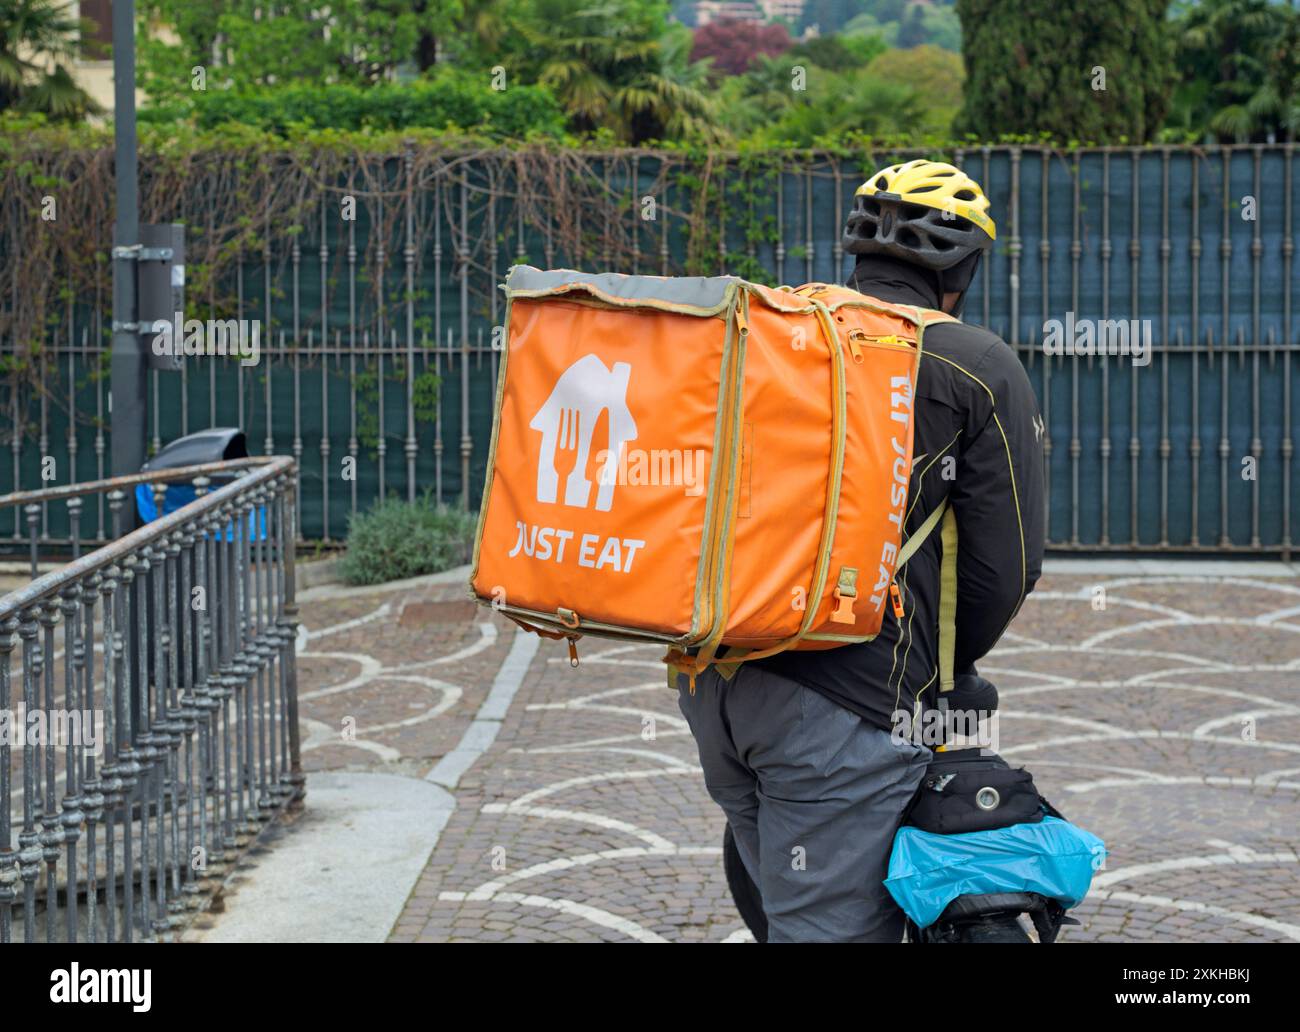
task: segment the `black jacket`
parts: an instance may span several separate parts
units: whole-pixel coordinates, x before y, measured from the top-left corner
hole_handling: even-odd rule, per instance
[[[946,322],[925,330],[917,393],[914,453],[905,534],[910,535],[946,495],[955,511],[958,531],[958,599],[956,611],[956,672],[966,672],[995,645],[1040,575],[1045,535],[1042,424],[1035,395],[1017,355],[1001,339],[980,327]],[[874,641],[823,651],[789,651],[754,663],[805,685],[888,731],[901,710],[915,715],[918,700],[931,708],[937,695],[937,611],[941,545],[937,528],[897,576],[905,613],[900,622],[887,602],[882,630]],[[935,286],[923,271],[890,258],[861,258],[848,285],[880,300],[939,308]]]

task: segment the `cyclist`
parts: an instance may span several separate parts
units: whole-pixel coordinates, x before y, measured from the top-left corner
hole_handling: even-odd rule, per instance
[[[929,749],[896,732],[901,721],[919,725],[922,710],[937,704],[942,536],[930,534],[897,577],[906,615],[897,620],[887,605],[884,626],[874,641],[823,651],[791,651],[737,666],[728,678],[713,667],[698,678],[692,695],[680,677],[679,704],[697,742],[708,791],[724,811],[746,870],[759,888],[770,941],[901,941],[905,919],[882,885],[895,831],[929,761]],[[955,670],[963,676],[995,645],[1039,577],[1044,540],[1042,424],[1033,390],[1015,353],[993,333],[958,321],[927,327],[916,392],[915,444],[905,534],[910,536],[945,499],[957,518]],[[958,317],[983,255],[997,234],[981,186],[953,165],[917,159],[880,170],[858,189],[842,240],[857,261],[847,285],[881,301],[938,309]]]

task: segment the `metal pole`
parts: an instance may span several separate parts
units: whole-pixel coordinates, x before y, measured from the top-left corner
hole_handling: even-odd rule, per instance
[[[145,459],[146,425],[146,361],[137,324],[137,265],[139,246],[138,174],[135,99],[134,0],[115,0],[112,11],[113,47],[114,51],[116,218],[113,254],[113,322],[110,401],[112,474],[120,476],[138,472]],[[124,508],[122,532],[130,531],[135,526],[134,505]]]

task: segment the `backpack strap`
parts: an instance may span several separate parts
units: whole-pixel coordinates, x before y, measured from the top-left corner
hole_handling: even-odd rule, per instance
[[[940,571],[938,626],[938,654],[941,692],[952,691],[955,680],[955,618],[957,595],[957,530],[955,514],[946,497],[926,518],[900,549],[896,570],[901,568],[916,552],[935,528],[940,525],[942,551]]]
[[[942,549],[938,622],[938,657],[940,692],[945,693],[953,690],[955,679],[955,617],[957,598],[957,570],[956,565],[958,538],[955,513],[946,503],[929,516],[916,535],[909,539],[905,548],[908,556],[916,550],[910,547],[914,539],[933,530],[930,520],[942,518],[941,541]],[[923,329],[934,324],[960,322],[958,318],[942,311],[917,307],[916,312]]]
[[[961,320],[951,314],[935,309],[930,309],[917,306],[913,306],[923,326],[929,326],[937,323],[954,322],[960,322]]]
[[[945,511],[941,533],[942,557],[941,562],[938,630],[938,658],[941,693],[949,692],[954,688],[955,674],[955,618],[957,599],[957,559],[958,537],[955,513],[949,506]]]
[[[895,573],[912,557],[943,518],[948,510],[948,502],[946,496],[926,518],[917,529],[900,548],[895,566]]]

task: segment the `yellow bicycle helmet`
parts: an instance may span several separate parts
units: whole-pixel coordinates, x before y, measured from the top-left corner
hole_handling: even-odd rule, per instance
[[[990,249],[996,237],[996,226],[988,214],[989,202],[978,183],[961,170],[947,163],[918,159],[888,167],[875,173],[856,191],[854,207],[847,221],[843,243],[846,252],[857,255],[885,254],[935,270],[947,270],[975,253]]]

